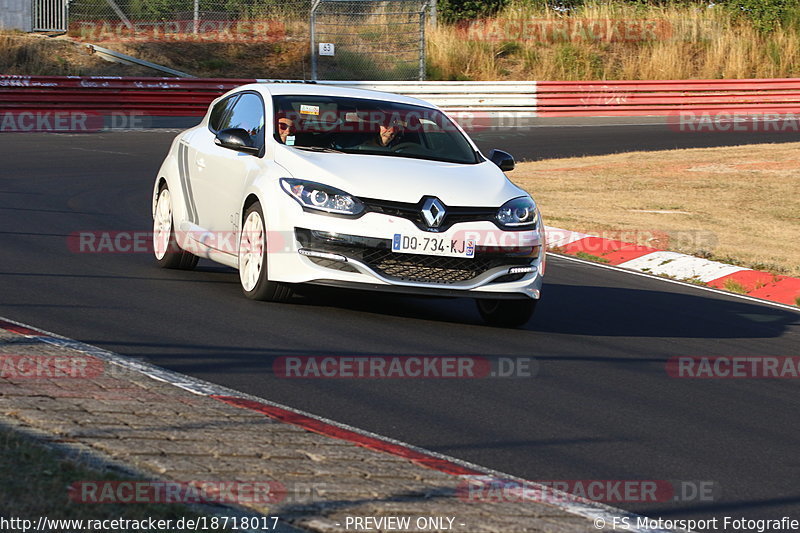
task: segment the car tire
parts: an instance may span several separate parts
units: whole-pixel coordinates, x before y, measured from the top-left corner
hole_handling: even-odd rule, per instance
[[[268,280],[267,268],[267,238],[263,213],[260,203],[255,201],[248,209],[245,215],[240,236],[238,249],[240,282],[245,296],[253,300],[268,301],[286,301],[290,299],[293,293],[290,287],[285,284]]]
[[[198,257],[180,248],[175,237],[171,195],[165,183],[159,190],[154,216],[153,235],[153,244],[154,254],[158,265],[163,268],[189,270],[193,269],[199,261]]]
[[[493,326],[512,327],[518,327],[527,323],[534,313],[538,300],[527,298],[523,300],[487,299],[476,299],[478,310],[481,316],[486,323]]]

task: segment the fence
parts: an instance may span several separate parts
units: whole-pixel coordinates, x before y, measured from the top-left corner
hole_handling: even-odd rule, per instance
[[[68,15],[67,8],[68,0],[33,0],[32,5],[32,31],[51,32],[63,32],[67,30],[67,21]]]
[[[532,117],[641,115],[666,116],[682,110],[705,111],[800,113],[800,79],[777,79],[773,80],[710,80],[635,82],[387,82],[377,81],[363,82],[327,81],[320,84],[360,87],[400,93],[425,99],[450,111],[499,112],[528,115]],[[117,78],[97,77],[0,76],[0,110],[71,109],[100,112],[119,111],[134,111],[149,115],[180,116],[199,116],[204,114],[209,103],[219,95],[239,85],[265,80],[235,79]]]
[[[266,42],[293,41],[311,44],[312,79],[350,80],[367,78],[390,80],[423,80],[425,75],[425,28],[430,15],[435,15],[435,0],[173,0],[169,1],[137,0],[70,0],[69,34],[93,43],[109,41],[167,41],[194,40],[236,42]],[[34,0],[40,3],[63,2],[67,0]]]
[[[425,35],[426,17],[430,8],[428,0],[314,0],[311,9],[310,21],[311,45],[312,79],[341,80],[375,79],[390,80],[425,80]]]

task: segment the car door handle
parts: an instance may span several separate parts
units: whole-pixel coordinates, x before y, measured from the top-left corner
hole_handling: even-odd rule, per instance
[[[199,168],[204,169],[206,166],[205,160],[203,158],[199,158],[196,160],[196,164]]]

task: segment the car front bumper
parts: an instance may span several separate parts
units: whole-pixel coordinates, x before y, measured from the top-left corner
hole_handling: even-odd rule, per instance
[[[413,294],[483,298],[527,298],[536,299],[540,297],[545,264],[545,246],[543,229],[521,231],[502,231],[490,221],[459,222],[441,233],[423,231],[409,220],[380,213],[369,212],[358,218],[329,216],[306,211],[287,198],[291,203],[281,202],[267,213],[268,266],[269,280],[290,283],[306,283]],[[435,236],[447,239],[470,238],[476,241],[475,255],[471,258],[393,252],[391,245],[394,234],[421,238]]]

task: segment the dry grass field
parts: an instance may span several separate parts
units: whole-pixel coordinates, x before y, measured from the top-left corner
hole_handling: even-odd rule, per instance
[[[716,148],[630,153],[520,163],[510,176],[513,181],[533,194],[538,202],[547,225],[671,250],[791,276],[800,276],[800,143],[785,143]]]
[[[787,25],[770,32],[761,32],[746,18],[731,18],[730,12],[719,6],[665,4],[661,6],[645,6],[631,2],[589,0],[568,15],[540,4],[513,3],[494,18],[470,26],[440,25],[428,33],[428,68],[436,79],[495,80],[640,80],[744,78],[778,78],[800,76],[800,24]],[[558,32],[560,28],[567,28],[566,35]]]
[[[95,43],[113,50],[201,77],[302,79],[304,75],[308,78],[307,44],[298,42],[284,43],[262,42],[248,43],[173,41],[127,42]],[[144,67],[109,62],[87,52],[85,47],[65,37],[51,38],[17,32],[0,32],[0,74],[33,75],[155,76],[164,76],[160,72]]]

